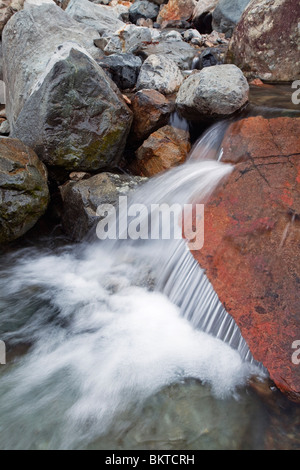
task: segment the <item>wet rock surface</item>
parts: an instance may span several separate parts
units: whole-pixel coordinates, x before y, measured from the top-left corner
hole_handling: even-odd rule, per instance
[[[229,178],[206,206],[205,215],[205,243],[203,249],[194,255],[206,272],[227,311],[234,317],[256,360],[262,362],[268,370],[277,387],[295,401],[300,401],[300,367],[292,362],[293,342],[300,337],[300,321],[299,298],[300,266],[299,251],[300,235],[299,218],[300,196],[300,120],[287,118],[269,119],[258,117],[244,120],[231,125],[228,130],[223,143],[224,153],[222,161],[235,164],[235,169]]]

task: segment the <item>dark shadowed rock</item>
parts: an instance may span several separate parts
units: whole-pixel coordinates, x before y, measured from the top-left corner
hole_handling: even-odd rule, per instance
[[[138,57],[132,54],[125,53],[123,54],[113,54],[109,56],[103,57],[98,63],[105,71],[121,90],[129,89],[133,88],[136,84],[137,80],[142,64],[142,60]]]
[[[49,165],[71,170],[95,171],[101,168],[113,168],[119,163],[131,125],[132,117],[130,110],[113,89],[111,83],[103,70],[91,59],[84,53],[75,49],[71,49],[67,57],[56,63],[39,88],[28,99],[13,126],[11,135],[18,138],[35,149],[42,160]]]
[[[14,240],[23,235],[35,225],[38,220],[46,211],[49,200],[49,193],[47,183],[47,171],[44,165],[40,161],[35,153],[21,142],[15,139],[0,138],[0,243],[6,243]]]
[[[212,31],[212,14],[214,10],[217,5],[219,0],[202,0],[198,1],[193,13],[193,24],[201,33],[206,34],[210,34]]]
[[[300,367],[292,362],[293,342],[300,339],[300,308],[299,303],[300,281],[300,157],[300,119],[280,118],[270,120],[257,117],[240,121],[230,126],[223,142],[223,161],[235,164],[235,169],[229,178],[206,206],[205,211],[205,243],[203,249],[193,253],[206,272],[227,311],[234,317],[256,360],[262,362],[279,388],[293,400],[300,401]]]
[[[252,0],[242,17],[236,28],[230,44],[227,60],[238,65],[243,70],[247,77],[254,78],[258,78],[269,81],[292,81],[300,78],[300,57],[299,50],[300,38],[299,15],[299,0]]]
[[[215,48],[206,48],[201,54],[199,57],[196,68],[200,70],[204,68],[223,64],[224,60],[221,53],[219,49]]]
[[[60,188],[63,201],[63,226],[67,234],[72,240],[79,241],[83,239],[94,229],[95,231],[93,235],[96,236],[96,224],[101,220],[97,213],[97,208],[102,204],[111,204],[115,206],[118,204],[120,196],[126,196],[132,191],[145,181],[143,178],[124,175],[120,175],[108,173],[104,173],[76,182],[70,181]]]

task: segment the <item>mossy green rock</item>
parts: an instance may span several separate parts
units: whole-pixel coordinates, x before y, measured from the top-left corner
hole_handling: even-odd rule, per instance
[[[23,235],[35,225],[38,220],[45,212],[47,208],[49,200],[49,192],[47,184],[47,171],[45,167],[34,152],[28,147],[18,140],[1,138],[0,141],[0,243],[6,243],[16,239]]]

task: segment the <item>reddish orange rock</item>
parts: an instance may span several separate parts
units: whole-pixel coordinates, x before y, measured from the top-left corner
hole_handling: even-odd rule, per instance
[[[268,84],[265,84],[262,80],[258,79],[255,79],[253,80],[249,83],[250,85],[258,87],[273,88],[273,86]]]
[[[161,10],[156,21],[161,24],[165,22],[176,21],[186,21],[191,19],[193,15],[196,4],[195,0],[170,0]]]
[[[234,317],[251,349],[253,356],[265,365],[277,386],[293,400],[300,402],[300,365],[293,364],[292,359],[293,350],[292,345],[295,340],[300,340],[300,135],[300,119],[281,118],[268,120],[258,117],[240,121],[230,126],[224,139],[224,161],[234,163],[235,167],[234,171],[206,206],[205,213],[205,243],[202,250],[193,254],[206,272],[227,311]]]
[[[139,175],[149,177],[153,176],[166,170],[184,163],[191,148],[189,132],[174,128],[171,126],[166,126],[151,134],[149,137],[136,152],[136,160],[133,165],[133,170]]]
[[[132,101],[132,109],[134,117],[130,137],[131,141],[142,141],[149,137],[149,135],[168,123],[170,115],[175,110],[175,103],[169,100],[163,95],[157,91],[152,89],[144,89],[146,90],[141,90],[136,93]]]

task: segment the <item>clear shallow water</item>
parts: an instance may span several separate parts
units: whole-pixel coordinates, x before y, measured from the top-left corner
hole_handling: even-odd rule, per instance
[[[296,89],[292,87],[292,83],[288,84],[271,84],[260,87],[254,86],[250,86],[250,103],[255,106],[261,107],[266,112],[274,110],[275,114],[278,110],[292,111],[291,116],[299,117],[300,111],[300,105],[293,103],[292,96]]]

